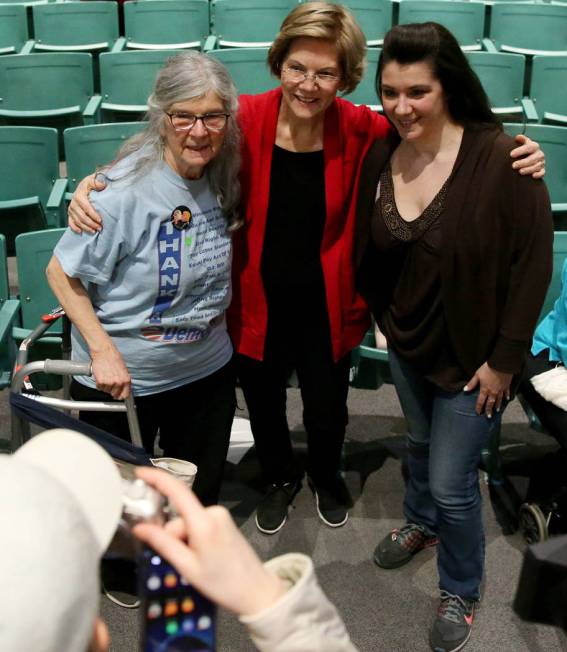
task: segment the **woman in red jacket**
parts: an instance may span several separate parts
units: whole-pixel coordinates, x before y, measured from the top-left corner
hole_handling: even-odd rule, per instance
[[[269,52],[269,67],[282,83],[278,89],[256,96],[240,96],[239,122],[243,133],[241,184],[244,227],[234,235],[233,299],[229,312],[229,328],[237,356],[239,378],[247,402],[257,453],[269,487],[257,510],[256,524],[263,533],[276,533],[285,523],[290,505],[300,487],[302,474],[293,453],[286,415],[286,388],[290,370],[296,368],[304,406],[303,418],[308,439],[308,474],[320,518],[331,527],[343,526],[348,517],[349,497],[339,472],[346,425],[350,351],[359,343],[369,325],[368,309],[355,288],[352,254],[355,228],[355,205],[361,164],[373,140],[386,138],[393,131],[384,117],[337,97],[337,93],[353,91],[364,73],[366,39],[347,8],[325,2],[310,2],[296,7],[285,20]],[[70,208],[71,228],[99,228],[100,223],[85,198],[90,182],[83,182]],[[541,174],[542,154],[532,142],[516,150],[515,156],[532,154],[522,161],[525,173]]]

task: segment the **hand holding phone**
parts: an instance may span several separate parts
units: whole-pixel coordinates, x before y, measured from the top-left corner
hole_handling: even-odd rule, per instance
[[[228,511],[220,506],[203,507],[194,494],[172,476],[158,469],[140,467],[137,472],[138,476],[162,495],[167,497],[179,516],[163,525],[147,523],[140,523],[132,529],[135,535],[176,568],[180,574],[189,580],[195,589],[217,604],[241,616],[255,615],[274,604],[286,591],[283,581],[265,568],[256,554],[234,523]]]

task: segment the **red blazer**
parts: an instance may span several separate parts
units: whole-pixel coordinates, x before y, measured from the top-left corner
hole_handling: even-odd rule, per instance
[[[353,246],[358,183],[361,166],[368,149],[375,139],[386,137],[391,128],[387,120],[363,106],[357,107],[347,101],[337,98],[325,113],[324,143],[326,219],[321,248],[321,260],[325,284],[333,354],[335,361],[350,352],[361,340],[369,325],[368,306],[355,289]],[[240,97],[239,122],[243,135],[241,177],[244,226],[234,235],[233,297],[228,313],[228,324],[233,343],[238,352],[258,360],[263,360],[267,320],[267,304],[261,276],[261,261],[269,197],[271,161],[281,97],[280,88],[258,95]]]

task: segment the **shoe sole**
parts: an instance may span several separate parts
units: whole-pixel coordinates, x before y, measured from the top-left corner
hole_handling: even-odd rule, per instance
[[[449,649],[447,648],[434,647],[430,644],[431,649],[435,652],[457,652],[462,649],[463,649],[469,640],[472,632],[472,628],[470,628],[467,636],[465,640],[457,647]]]
[[[287,521],[287,515],[282,522],[277,528],[270,530],[267,529],[260,526],[257,515],[255,517],[255,521],[257,529],[261,532],[265,534],[271,535],[276,533],[283,528],[283,527]]]
[[[342,527],[347,522],[349,514],[347,510],[344,520],[338,523],[332,523],[325,519],[319,508],[319,499],[316,490],[314,492],[315,496],[315,500],[317,512],[320,519],[323,523],[332,528]]]

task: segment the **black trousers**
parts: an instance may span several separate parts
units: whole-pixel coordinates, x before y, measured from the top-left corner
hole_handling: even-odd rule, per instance
[[[237,355],[237,372],[247,405],[257,454],[267,482],[279,484],[297,479],[302,473],[294,456],[286,414],[286,389],[290,371],[295,368],[299,381],[303,407],[303,422],[307,433],[308,451],[307,471],[317,485],[324,486],[333,483],[340,468],[342,450],[348,418],[347,403],[350,363],[350,354],[335,363],[333,360],[325,298],[318,293],[291,301],[289,296],[268,297],[269,318],[263,362],[243,355]]]
[[[236,404],[234,362],[232,361],[216,372],[204,378],[174,389],[149,395],[135,397],[137,410],[144,447],[149,454],[153,454],[156,436],[159,432],[159,444],[165,456],[187,460],[197,464],[198,471],[193,488],[194,492],[205,505],[216,504],[218,500]],[[79,418],[129,442],[130,438],[126,415],[122,413],[82,411]],[[74,400],[113,401],[112,397],[108,394],[73,381],[71,387],[71,395]]]

